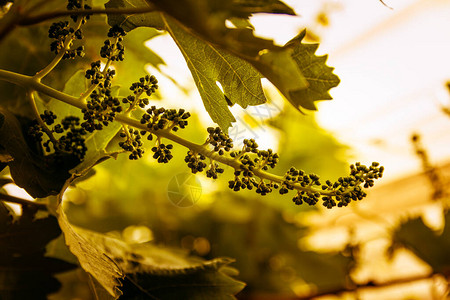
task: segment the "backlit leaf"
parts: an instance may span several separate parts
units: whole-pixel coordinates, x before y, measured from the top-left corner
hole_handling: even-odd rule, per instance
[[[229,99],[232,104],[238,103],[241,107],[245,108],[249,105],[256,105],[264,103],[266,101],[261,84],[261,75],[250,64],[243,60],[224,51],[220,50],[188,33],[169,18],[162,16],[165,27],[171,35],[183,54],[202,98],[206,109],[213,120],[222,128],[228,129],[235,120],[228,108],[228,106],[225,96]],[[216,83],[217,81],[222,85],[223,93]]]
[[[308,83],[308,87],[305,89],[294,91],[290,91],[287,98],[296,108],[303,107],[312,110],[316,109],[314,102],[320,100],[328,100],[332,99],[328,92],[331,88],[338,86],[340,80],[336,75],[332,73],[333,68],[326,65],[327,55],[320,56],[316,56],[314,52],[318,49],[318,44],[305,44],[301,42],[307,31],[302,31],[299,35],[290,41],[284,47],[293,49],[292,57],[298,66]],[[286,96],[286,92],[282,94]]]
[[[314,101],[331,99],[328,90],[339,83],[338,77],[332,73],[333,69],[325,65],[326,56],[315,56],[314,53],[317,48],[315,44],[302,44],[303,32],[283,47],[275,46],[272,41],[255,37],[253,31],[246,18],[253,13],[259,12],[278,13],[294,13],[285,6],[282,10],[280,1],[236,1],[225,3],[216,3],[186,0],[184,5],[171,5],[171,1],[145,0],[110,0],[105,6],[112,8],[143,7],[154,5],[165,13],[156,12],[132,15],[110,15],[108,21],[111,25],[118,24],[129,30],[143,26],[166,30],[174,40],[184,56],[201,95],[206,109],[212,118],[225,132],[234,120],[226,105],[227,99],[244,107],[264,103],[266,99],[259,90],[260,86],[259,79],[265,77],[274,84],[287,99],[297,108],[316,109]],[[241,26],[232,29],[224,27],[226,18],[233,20]],[[214,82],[219,81],[224,90],[224,97]],[[232,86],[237,93],[230,94],[226,86]],[[248,79],[252,79],[252,84],[248,85]],[[243,25],[239,20],[247,20]],[[236,69],[239,64],[242,68]],[[234,73],[238,76],[229,76]],[[252,101],[256,97],[257,101]]]
[[[124,276],[123,272],[111,258],[105,253],[98,249],[97,245],[91,243],[82,236],[76,230],[69,222],[63,210],[61,209],[62,205],[60,205],[59,208],[58,219],[61,229],[64,234],[66,242],[71,252],[77,257],[82,268],[96,279],[108,292],[108,293],[117,298],[122,294],[118,287],[121,285],[120,281]]]
[[[240,291],[245,285],[233,279],[227,275],[227,265],[233,261],[225,258],[220,258],[209,261],[205,261],[199,258],[190,257],[182,252],[149,244],[130,245],[118,239],[74,226],[69,223],[61,208],[59,214],[59,221],[66,238],[66,242],[73,254],[78,258],[83,269],[89,273],[113,296],[123,299],[234,299],[233,295]]]

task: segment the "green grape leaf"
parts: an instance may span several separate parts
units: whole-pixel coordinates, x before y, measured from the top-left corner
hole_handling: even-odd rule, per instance
[[[60,204],[58,211],[58,221],[70,251],[77,257],[82,268],[93,276],[108,292],[110,294],[116,298],[123,294],[118,287],[122,284],[120,280],[124,278],[124,274],[115,262],[105,253],[98,249],[98,245],[90,243],[87,239],[77,232],[76,228],[70,224]]]
[[[209,261],[205,261],[199,258],[190,257],[181,252],[148,244],[130,245],[118,239],[74,226],[70,224],[61,208],[59,214],[59,221],[65,236],[67,245],[73,254],[78,258],[83,269],[88,272],[113,296],[122,299],[234,299],[233,295],[240,291],[245,285],[228,276],[229,271],[227,266],[232,260],[224,258],[219,258]]]
[[[445,274],[450,274],[450,214],[448,211],[445,216],[445,227],[441,233],[434,232],[424,224],[421,218],[412,219],[403,224],[395,230],[393,237],[393,242],[392,247],[394,248],[401,246],[405,247],[410,250],[420,258],[431,266],[435,272],[442,272]]]
[[[169,17],[159,14],[147,14],[130,17],[118,15],[109,18],[110,25],[120,23],[125,29],[130,30],[140,26],[147,26],[153,24],[168,31],[181,51],[191,72],[205,106],[213,121],[226,130],[235,120],[229,109],[226,98],[230,100],[232,105],[237,103],[244,108],[250,105],[262,104],[266,101],[261,84],[261,76],[248,62],[215,47],[194,36],[188,32]],[[105,7],[116,8],[122,4],[126,7],[134,6],[127,1],[110,1]],[[145,5],[145,1],[141,1],[142,4],[136,4],[134,0],[133,5]],[[220,83],[223,89],[222,93],[216,82]]]
[[[308,104],[309,100],[301,101],[291,101],[291,97],[298,98],[291,95],[291,93],[304,90],[309,84],[292,54],[292,50],[287,47],[279,47],[270,40],[264,39],[254,36],[252,26],[239,26],[235,29],[225,28],[225,20],[235,20],[240,18],[245,20],[251,15],[258,12],[271,13],[295,14],[293,10],[280,1],[233,1],[208,3],[208,1],[197,1],[185,0],[185,6],[170,5],[169,1],[147,0],[169,15],[173,17],[184,25],[184,30],[188,33],[194,31],[197,38],[201,39],[217,48],[221,48],[229,53],[246,61],[256,70],[274,84],[287,99],[297,107],[304,103]],[[145,26],[158,26],[158,22],[153,21],[153,23]],[[311,105],[307,105],[303,107],[311,110]],[[138,23],[140,27],[146,24]],[[149,13],[147,19],[151,18]]]
[[[159,10],[164,12],[178,20],[202,35],[208,36],[218,41],[225,36],[234,36],[238,34],[242,28],[252,28],[247,26],[243,27],[238,26],[238,30],[225,27],[225,20],[232,20],[236,21],[239,19],[248,21],[248,17],[255,13],[275,13],[291,15],[295,15],[295,13],[290,7],[278,0],[262,0],[214,1],[176,0],[163,1],[157,0],[110,0],[105,5],[106,8],[114,8],[125,7],[130,8],[155,6],[155,11]],[[108,16],[109,24],[120,24],[125,30],[129,31],[140,26],[148,26],[153,23],[156,28],[152,14],[138,14],[126,16],[113,14]],[[257,46],[262,43],[264,44],[268,42],[260,38],[252,37],[252,43],[248,43],[251,50],[255,54],[258,50]],[[245,22],[240,20],[238,23]],[[240,44],[238,48],[242,48]]]
[[[23,188],[32,196],[42,198],[51,195],[58,194],[66,181],[70,176],[69,170],[80,162],[73,157],[69,156],[62,160],[63,162],[57,162],[53,156],[43,157],[30,147],[22,132],[22,128],[20,122],[12,113],[1,107],[0,108],[0,114],[5,119],[0,129],[0,146],[14,159],[7,163],[10,169],[11,175],[17,185]]]
[[[131,273],[125,279],[123,290],[127,300],[130,295],[134,299],[145,299],[148,295],[152,299],[217,299],[222,300],[229,299],[237,299],[233,296],[244,287],[243,283],[232,279],[226,273],[225,269],[227,264],[232,261],[224,259],[216,259],[210,261],[199,263],[194,266],[182,268],[178,270],[171,270],[168,272],[154,271],[153,266],[149,265],[141,264]]]
[[[210,44],[206,43],[187,32],[175,22],[169,18],[162,16],[165,28],[169,32],[184,56],[204,103],[206,109],[213,120],[222,128],[228,129],[235,120],[230,111],[225,97],[230,100],[232,106],[237,102],[241,107],[245,108],[249,105],[257,105],[266,102],[261,83],[261,75],[250,64],[243,60],[224,51],[214,47]],[[217,81],[222,85],[223,93],[216,83]]]
[[[148,0],[146,1],[166,14],[171,16],[178,21],[194,31],[204,39],[209,41],[216,45],[220,45],[224,48],[237,50],[251,56],[256,57],[259,51],[267,47],[273,49],[277,48],[272,41],[265,40],[254,36],[251,31],[238,28],[230,28],[226,27],[226,20],[233,18],[242,18],[246,19],[255,13],[280,13],[284,14],[295,15],[294,11],[289,7],[280,1],[268,0],[246,1],[236,0],[238,1],[174,0]]]
[[[112,15],[107,18],[110,25],[118,24],[129,30],[139,27],[148,26],[167,31],[180,49],[186,61],[201,95],[206,109],[213,119],[225,132],[234,120],[226,104],[226,99],[230,100],[231,104],[238,103],[244,108],[248,105],[256,105],[266,102],[265,98],[260,91],[260,78],[264,76],[275,85],[294,107],[316,110],[315,101],[332,99],[327,91],[339,83],[339,79],[326,64],[326,56],[314,56],[317,44],[301,44],[305,31],[282,47],[274,45],[272,41],[253,36],[253,28],[246,18],[254,12],[285,13],[294,13],[288,9],[275,9],[282,2],[274,1],[232,1],[227,4],[185,0],[185,5],[170,5],[171,1],[147,0],[110,0],[105,6],[111,8],[144,7],[148,5],[154,5],[165,13],[157,12],[134,15]],[[236,21],[239,26],[233,29],[223,27],[227,19]],[[226,86],[231,86],[236,93],[230,94]],[[220,83],[224,90],[223,94],[217,86],[216,82]],[[242,64],[243,68],[235,69]],[[252,101],[256,98],[260,101]],[[252,84],[248,84],[249,79]]]
[[[332,99],[328,92],[331,88],[338,86],[340,80],[336,75],[332,73],[333,68],[326,65],[327,55],[320,56],[316,56],[314,52],[318,49],[318,44],[304,44],[302,41],[306,34],[306,30],[303,30],[298,36],[294,38],[285,45],[285,48],[292,48],[293,50],[292,57],[298,66],[303,75],[306,79],[308,83],[308,87],[302,90],[290,91],[287,97],[294,107],[299,108],[300,106],[311,110],[316,110],[315,101],[322,100],[328,100]],[[286,96],[286,92],[282,94]]]

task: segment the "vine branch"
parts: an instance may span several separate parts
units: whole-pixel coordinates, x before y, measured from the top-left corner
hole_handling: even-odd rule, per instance
[[[56,147],[57,143],[52,131],[49,129],[42,119],[39,113],[34,95],[34,91],[29,90],[27,93],[28,98],[34,114],[36,118],[36,119],[41,127],[45,132],[55,147]]]
[[[123,8],[93,8],[88,11],[84,10],[62,10],[50,12],[47,12],[31,16],[21,11],[20,7],[13,6],[7,16],[10,15],[10,17],[6,18],[3,26],[0,26],[0,41],[15,28],[19,26],[29,26],[38,24],[48,20],[50,20],[61,17],[73,15],[82,16],[95,14],[100,15],[106,14],[111,15],[115,15],[126,14],[130,15],[137,14],[142,14],[156,11],[156,9],[153,5],[149,4],[145,7],[138,7],[122,9]]]
[[[23,205],[32,206],[37,208],[38,209],[43,210],[47,210],[47,206],[45,203],[41,203],[34,201],[27,200],[22,198],[20,198],[13,196],[1,193],[0,194],[0,201],[8,202]]]
[[[125,8],[127,9],[117,8],[95,8],[87,10],[73,10],[69,11],[65,10],[43,13],[38,15],[32,16],[27,16],[20,20],[16,25],[23,26],[28,26],[38,24],[45,21],[61,17],[73,15],[84,16],[88,14],[106,14],[110,15],[125,14],[130,14],[128,15],[137,14],[142,14],[156,11],[155,7],[149,4],[149,6],[143,7]]]
[[[68,36],[67,37],[64,42],[64,47],[47,66],[40,71],[34,75],[34,79],[38,81],[40,80],[50,73],[59,63],[63,58],[67,50],[69,50],[72,44],[73,38],[74,40],[75,33],[73,33]],[[80,18],[76,23],[74,31],[78,30],[81,26],[83,22],[83,18]]]
[[[210,150],[206,145],[194,143],[179,136],[174,134],[168,130],[162,130],[154,131],[150,130],[145,124],[141,124],[138,120],[131,118],[125,114],[116,114],[116,121],[132,127],[147,131],[159,137],[165,138],[185,147],[195,152],[203,155],[233,168],[238,171],[241,166],[240,162],[234,158],[224,156],[220,155],[215,152]],[[0,70],[0,80],[3,80],[26,87],[34,89],[39,92],[81,109],[87,108],[86,104],[78,98],[66,94],[33,79],[33,77],[3,70]],[[266,172],[260,169],[256,169],[252,172],[260,178],[281,184],[285,179],[281,176]],[[301,191],[319,192],[324,195],[332,195],[333,191],[323,191],[312,187],[306,186],[304,187],[299,184],[293,184],[295,189]]]
[[[222,155],[212,150],[206,144],[197,144],[172,133],[170,128],[158,130],[154,130],[148,127],[136,119],[130,118],[127,113],[123,113],[115,115],[115,120],[122,124],[136,128],[142,131],[146,131],[160,138],[164,138],[183,146],[194,152],[231,167],[237,172],[243,171],[243,165],[239,157],[234,157],[231,155]],[[360,190],[359,184],[370,178],[365,174],[360,177],[359,182],[348,187],[340,188],[340,192],[331,186],[331,181],[328,186],[313,186],[314,180],[305,185],[304,182],[287,182],[289,176],[281,176],[270,173],[260,168],[252,169],[253,174],[263,180],[268,180],[269,182],[281,185],[289,184],[289,189],[294,189],[300,192],[310,193],[318,196],[321,195],[327,197],[335,197],[339,200],[343,194],[354,191],[353,185]],[[36,80],[32,77],[4,70],[0,70],[0,79],[32,89],[76,107],[80,109],[87,109],[87,105],[84,100],[87,95],[82,95],[79,99],[54,89]],[[285,193],[288,193],[286,188]]]

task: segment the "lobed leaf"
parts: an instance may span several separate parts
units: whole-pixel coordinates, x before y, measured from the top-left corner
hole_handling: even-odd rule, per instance
[[[250,64],[243,60],[211,45],[197,38],[186,31],[169,17],[161,16],[166,29],[170,34],[180,49],[185,59],[200,93],[207,111],[213,120],[222,128],[228,128],[235,120],[228,108],[227,98],[233,106],[236,103],[245,108],[249,105],[257,105],[266,102],[261,83],[261,75]],[[217,82],[221,84],[223,91],[218,87]]]
[[[316,56],[314,52],[318,49],[318,44],[304,44],[302,41],[306,34],[306,30],[303,30],[299,35],[287,43],[284,47],[293,49],[292,57],[308,83],[308,87],[306,89],[289,91],[287,98],[295,108],[303,107],[312,110],[316,110],[315,101],[322,100],[328,100],[332,99],[328,92],[331,88],[338,86],[340,80],[332,71],[335,69],[326,65],[327,55],[320,56]]]
[[[222,128],[228,129],[235,120],[228,107],[227,98],[231,101],[231,105],[237,103],[244,108],[250,105],[257,105],[266,102],[260,81],[261,76],[249,63],[218,48],[192,35],[171,18],[159,13],[152,13],[130,16],[116,15],[109,18],[110,25],[119,24],[127,30],[131,30],[141,26],[150,26],[168,31],[181,51],[191,72],[207,111],[213,120]],[[129,1],[121,0],[117,1],[111,0],[105,6],[110,8],[125,7],[141,7],[146,5],[145,0]],[[221,84],[223,91],[218,87],[217,82]]]
[[[61,207],[59,213],[59,220],[61,228],[65,235],[67,245],[73,254],[78,258],[83,269],[92,275],[113,297],[123,299],[234,299],[233,295],[243,288],[244,284],[233,279],[227,275],[226,267],[232,260],[224,258],[220,258],[209,261],[205,261],[199,258],[188,257],[183,253],[171,249],[159,247],[150,244],[130,245],[118,239],[74,226],[70,224]]]
[[[248,19],[253,13],[279,13],[295,15],[295,12],[288,6],[281,1],[271,0],[261,0],[251,1],[245,0],[223,1],[193,0],[146,0],[149,4],[154,6],[159,10],[172,17],[193,31],[203,39],[227,49],[231,49],[241,53],[245,53],[246,56],[257,57],[259,52],[264,49],[274,49],[279,48],[270,41],[254,36],[251,30],[242,30],[242,28],[228,28],[225,21],[235,18]]]
[[[235,120],[225,103],[230,99],[231,105],[237,103],[243,107],[260,104],[266,101],[261,89],[260,79],[266,76],[296,108],[316,109],[314,101],[331,99],[328,90],[339,83],[338,77],[332,73],[333,69],[325,65],[326,56],[314,56],[317,45],[308,45],[300,43],[305,33],[303,32],[283,47],[276,46],[272,41],[253,36],[253,29],[247,18],[252,14],[260,12],[294,14],[293,10],[279,1],[249,1],[243,0],[215,2],[205,1],[183,0],[183,4],[157,0],[110,0],[105,6],[110,8],[143,7],[153,4],[157,11],[151,13],[132,15],[112,15],[107,18],[110,25],[118,24],[128,30],[144,26],[152,27],[167,31],[175,41],[185,59],[202,98],[206,109],[213,120],[226,132]],[[225,20],[231,20],[234,24],[238,24],[237,28],[226,28]],[[215,83],[220,83],[223,88],[223,94]]]
[[[121,284],[120,280],[124,278],[124,274],[115,262],[105,253],[100,250],[97,245],[90,242],[82,235],[77,232],[76,228],[70,224],[60,204],[58,211],[58,219],[61,229],[64,234],[67,245],[72,253],[77,257],[80,264],[83,269],[90,274],[107,290],[109,294],[117,298],[122,294],[119,288]]]

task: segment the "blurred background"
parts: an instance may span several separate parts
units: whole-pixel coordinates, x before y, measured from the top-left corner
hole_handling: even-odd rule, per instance
[[[280,164],[273,172],[280,175],[291,165],[331,180],[347,174],[349,164],[359,161],[367,165],[376,160],[385,166],[385,175],[369,193],[369,198],[345,208],[328,209],[294,205],[289,198],[275,194],[264,197],[248,192],[234,193],[226,187],[231,173],[229,169],[215,182],[202,175],[191,176],[183,160],[187,150],[175,145],[173,161],[161,166],[149,156],[136,163],[124,157],[104,162],[95,168],[95,175],[66,192],[66,210],[71,222],[77,225],[113,235],[132,243],[152,243],[174,247],[207,259],[222,256],[235,258],[233,265],[240,272],[237,278],[247,283],[247,287],[238,295],[239,299],[410,299],[445,299],[448,294],[448,279],[450,275],[450,230],[448,208],[448,197],[450,122],[450,96],[448,84],[450,77],[450,2],[443,0],[393,0],[382,2],[375,0],[332,0],[314,1],[284,1],[297,11],[297,17],[259,15],[252,18],[257,35],[272,38],[281,46],[307,27],[307,42],[320,42],[318,54],[328,54],[328,63],[341,79],[341,84],[330,92],[335,100],[320,102],[317,112],[300,113],[291,107],[269,83],[264,84],[269,103],[244,110],[236,106],[232,108],[237,121],[229,133],[238,146],[244,138],[255,138],[261,148],[271,148],[280,153]],[[157,35],[146,43],[167,65],[148,66],[149,73],[156,75],[160,83],[160,99],[151,103],[167,107],[182,107],[192,112],[192,123],[181,135],[201,144],[206,136],[204,128],[214,125],[206,113],[183,57],[167,35]],[[86,274],[79,270],[57,276],[64,287],[50,299],[94,299],[90,291]],[[48,247],[49,255],[64,256],[60,239]]]

